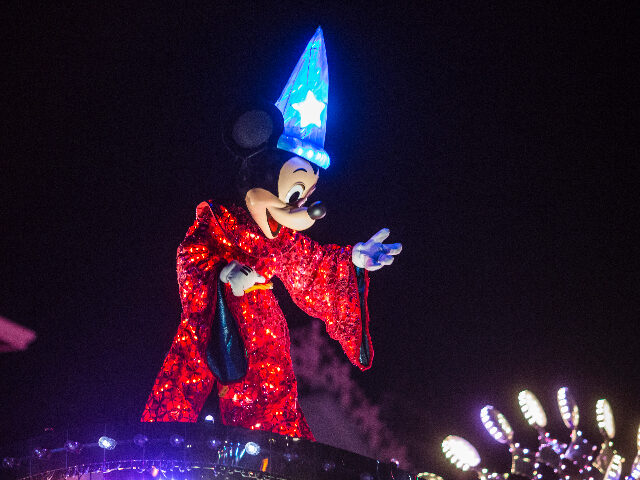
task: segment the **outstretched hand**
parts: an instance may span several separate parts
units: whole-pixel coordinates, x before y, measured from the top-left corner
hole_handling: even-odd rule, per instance
[[[366,243],[358,243],[353,247],[352,256],[352,260],[355,266],[371,271],[377,270],[386,265],[390,265],[394,261],[394,256],[400,253],[402,249],[401,243],[387,244],[382,243],[390,234],[389,229],[383,228],[369,239]]]

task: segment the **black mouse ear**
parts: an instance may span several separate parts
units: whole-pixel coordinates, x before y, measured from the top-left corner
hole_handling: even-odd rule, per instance
[[[276,147],[278,140],[284,129],[284,122],[281,112],[273,105],[266,102],[258,102],[249,104],[245,104],[233,111],[229,116],[223,134],[223,139],[226,146],[234,155],[247,159],[265,150]]]

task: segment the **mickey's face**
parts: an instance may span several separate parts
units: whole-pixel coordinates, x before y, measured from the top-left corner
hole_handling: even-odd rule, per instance
[[[324,208],[315,204],[309,209],[304,206],[308,199],[315,189],[319,174],[314,172],[313,168],[309,162],[297,156],[293,156],[281,166],[277,184],[278,195],[261,188],[253,188],[248,191],[245,198],[248,210],[267,238],[272,239],[277,236],[282,225],[295,230],[305,230],[314,224],[316,219],[324,217]]]

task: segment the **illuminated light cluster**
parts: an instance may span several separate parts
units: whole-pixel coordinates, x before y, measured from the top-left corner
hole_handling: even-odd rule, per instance
[[[509,443],[509,450],[512,456],[511,474],[535,480],[620,480],[624,458],[615,451],[611,439],[615,433],[612,409],[605,399],[597,401],[596,410],[596,417],[599,428],[605,440],[599,448],[586,440],[581,431],[577,430],[579,417],[577,404],[567,388],[563,387],[557,393],[558,406],[565,426],[571,429],[571,441],[568,445],[552,438],[543,428],[548,421],[538,399],[527,389],[518,394],[518,402],[527,421],[538,430],[538,449],[530,454],[529,450],[513,442],[513,433],[507,423],[500,422],[501,414],[491,406],[487,405],[480,412],[482,423],[490,434],[501,443]],[[479,458],[474,456],[475,449],[459,437],[448,436],[443,443],[443,449],[445,456],[460,469],[473,469],[481,480],[506,480],[510,475],[490,473],[485,469],[474,468],[465,458]],[[640,426],[637,438],[638,453],[626,480],[640,480]],[[462,453],[454,455],[458,451]]]
[[[340,343],[351,362],[363,369],[370,367],[359,363],[363,324],[368,342],[368,314],[362,321],[357,281],[351,258],[351,248],[334,245],[321,245],[284,226],[275,239],[267,240],[248,213],[243,208],[214,205],[214,217],[209,207],[199,212],[196,226],[191,228],[178,250],[178,278],[182,300],[183,316],[172,345],[145,406],[141,421],[197,422],[201,409],[216,382],[222,423],[250,429],[264,430],[294,437],[314,438],[297,403],[297,386],[290,355],[287,323],[271,290],[260,290],[236,298],[225,285],[225,300],[230,310],[241,314],[240,333],[247,354],[248,372],[241,381],[224,384],[217,382],[209,369],[206,356],[210,317],[206,313],[215,294],[216,283],[206,280],[216,275],[217,266],[207,273],[205,266],[235,260],[254,269],[268,281],[275,275],[279,277],[295,302],[310,316],[326,319],[327,334]]]
[[[636,456],[633,462],[631,469],[630,477],[635,480],[640,480],[640,425],[638,429],[636,441],[637,441],[636,445],[637,451]]]
[[[557,400],[562,419],[566,427],[574,431],[578,427],[579,421],[579,412],[577,404],[567,387],[561,387],[557,393]]]
[[[530,453],[529,449],[523,448],[517,443],[510,446],[509,450],[512,456],[512,460],[511,473],[525,477],[529,477],[533,476],[534,469],[537,464]]]
[[[35,458],[40,459],[46,458],[49,454],[49,450],[45,448],[39,447],[33,449],[32,453]]]
[[[481,410],[480,416],[485,428],[495,440],[502,444],[511,443],[513,442],[513,431],[510,425],[502,413],[501,413],[492,406],[488,405]]]
[[[257,443],[253,442],[247,442],[245,445],[245,450],[247,454],[254,456],[259,454],[260,452],[260,447]]]
[[[529,390],[523,390],[518,395],[518,399],[521,410],[525,418],[529,424],[539,429],[546,427],[547,421],[546,415],[537,397]]]
[[[603,480],[619,480],[622,470],[622,464],[623,460],[620,454],[614,454],[614,455],[604,475]]]
[[[450,435],[442,441],[442,450],[448,460],[458,468],[464,471],[466,471],[479,465],[481,459],[476,449],[467,441],[461,437]]]
[[[106,450],[114,450],[117,445],[117,443],[115,439],[105,436],[101,436],[98,441],[98,445],[102,448]]]
[[[443,478],[439,475],[427,472],[421,472],[423,473],[418,473],[416,476],[416,480],[443,480]]]
[[[372,480],[380,478],[378,473],[361,472],[366,462],[370,465],[369,471],[378,472],[381,462],[374,466],[374,462],[359,455],[350,454],[346,457],[337,451],[329,452],[333,459],[317,456],[307,447],[291,447],[291,443],[296,444],[301,439],[278,440],[271,435],[268,441],[270,450],[260,457],[261,446],[252,440],[246,443],[230,439],[225,435],[222,439],[204,438],[199,434],[210,429],[184,427],[184,437],[188,439],[185,443],[190,450],[177,457],[163,450],[154,449],[151,455],[140,457],[126,449],[117,456],[111,455],[95,455],[103,448],[119,445],[130,446],[140,434],[116,440],[105,435],[97,442],[77,445],[88,454],[84,457],[95,461],[86,462],[81,458],[70,457],[65,449],[54,444],[55,439],[50,439],[50,450],[40,448],[31,451],[31,456],[7,457],[2,458],[2,468],[14,471],[8,475],[17,478],[28,471],[28,476],[64,478],[90,477],[94,475],[101,476],[114,472],[133,472],[154,478],[173,479],[192,477],[240,476],[250,478],[290,478],[290,474],[300,479],[298,467],[283,469],[281,458],[290,463],[302,460],[306,470],[310,467],[329,473],[331,478],[336,478],[357,477]],[[145,441],[157,446],[162,442],[166,448],[165,429],[145,429],[150,436],[153,432],[160,433],[162,437],[154,436],[151,441],[145,436]],[[415,478],[438,480],[443,478],[425,473]],[[391,467],[399,465],[397,460],[390,459]],[[125,478],[134,478],[123,473],[115,476]],[[396,471],[392,468],[391,477],[396,478]],[[237,429],[229,436],[237,438]],[[206,449],[215,446],[214,453]],[[257,472],[264,472],[268,472],[266,477]],[[299,459],[297,451],[301,452]]]
[[[280,137],[277,145],[279,149],[286,150],[291,152],[323,168],[327,168],[330,163],[330,158],[327,152],[313,144],[303,140],[293,137],[289,137],[285,135]]]
[[[324,150],[329,85],[326,52],[322,30],[318,28],[314,35],[308,43],[275,105],[282,112],[284,121],[284,131],[278,142],[278,148],[292,152],[324,168],[329,167],[329,156]]]
[[[67,441],[64,446],[64,448],[67,452],[72,453],[78,453],[81,449],[81,445],[76,441]]]
[[[615,424],[612,410],[609,402],[605,399],[599,399],[596,404],[596,415],[597,423],[601,433],[605,438],[612,439],[615,435]]]
[[[322,466],[322,470],[326,472],[331,472],[335,470],[336,466],[334,461],[330,460],[324,460]]]

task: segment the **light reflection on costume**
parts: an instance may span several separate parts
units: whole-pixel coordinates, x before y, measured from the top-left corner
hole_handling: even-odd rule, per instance
[[[202,207],[196,221],[178,250],[178,275],[183,309],[182,322],[144,411],[142,421],[195,421],[214,384],[214,377],[207,364],[207,347],[216,300],[219,267],[232,259],[253,268],[268,280],[274,275],[281,279],[296,304],[307,313],[325,321],[329,335],[340,342],[350,360],[363,369],[370,367],[373,353],[368,334],[368,316],[366,309],[361,316],[356,270],[351,259],[351,247],[322,246],[299,233],[284,227],[275,240],[266,239],[251,217],[243,209],[214,206],[214,211],[207,205]],[[225,424],[268,430],[299,437],[313,438],[297,403],[297,389],[289,352],[289,336],[286,321],[271,290],[255,290],[239,297],[233,295],[229,286],[224,285],[223,295],[234,318],[238,319],[240,332],[247,354],[247,374],[239,381],[224,385],[218,381],[217,387],[222,417]],[[365,363],[360,362],[363,334],[365,339],[363,359]]]
[[[178,279],[183,312],[179,328],[142,414],[142,421],[196,421],[205,402],[215,385],[224,424],[271,431],[291,436],[314,439],[297,402],[297,388],[289,351],[289,335],[286,321],[267,282],[275,275],[280,279],[296,304],[309,315],[322,319],[330,336],[339,342],[351,362],[363,370],[371,366],[373,351],[368,328],[368,270],[375,270],[391,263],[401,244],[382,244],[389,231],[384,229],[367,242],[354,246],[320,245],[297,231],[308,228],[326,212],[319,203],[304,207],[318,179],[317,166],[327,168],[330,156],[323,150],[328,82],[322,32],[319,28],[304,52],[275,107],[245,110],[235,117],[227,137],[243,162],[240,175],[246,185],[240,189],[247,208],[204,201],[198,206],[196,219],[177,251]],[[302,122],[307,99],[311,99],[312,116]]]

